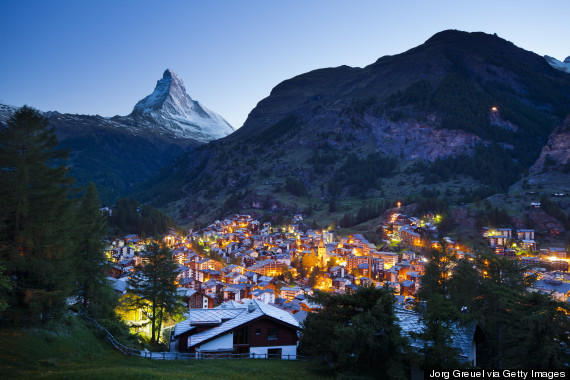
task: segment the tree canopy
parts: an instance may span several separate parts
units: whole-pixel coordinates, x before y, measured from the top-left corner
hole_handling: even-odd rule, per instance
[[[151,343],[158,343],[160,338],[160,333],[163,321],[169,316],[175,314],[179,305],[175,281],[177,274],[177,266],[173,259],[171,250],[163,244],[153,242],[148,248],[146,252],[141,252],[142,263],[135,267],[135,271],[128,283],[131,288],[130,295],[125,302],[125,307],[131,309],[136,309],[141,310],[151,323]]]
[[[37,111],[25,106],[15,112],[5,126],[0,128],[0,215],[2,222],[0,233],[0,247],[2,259],[6,261],[6,269],[11,281],[11,289],[10,310],[15,318],[40,318],[45,321],[55,317],[63,311],[63,306],[73,287],[73,270],[70,258],[73,247],[73,203],[70,198],[71,186],[73,181],[67,174],[66,158],[67,152],[57,149],[57,141],[53,128],[48,127],[46,119]]]
[[[408,374],[404,357],[404,351],[407,347],[406,342],[400,334],[400,329],[395,322],[396,317],[393,310],[394,298],[391,290],[387,287],[378,288],[371,287],[360,287],[357,291],[346,294],[335,294],[316,291],[312,301],[322,306],[319,311],[309,314],[305,321],[299,349],[304,354],[323,357],[340,372],[346,371],[363,375],[373,375],[380,378],[405,379]]]

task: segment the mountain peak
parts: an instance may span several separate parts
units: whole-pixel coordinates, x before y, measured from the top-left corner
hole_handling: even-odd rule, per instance
[[[163,74],[162,79],[158,80],[153,92],[136,104],[131,115],[139,121],[144,120],[153,122],[159,125],[164,131],[182,137],[190,137],[204,142],[226,136],[234,130],[229,123],[217,114],[207,109],[188,95],[182,79],[171,69],[166,69]]]
[[[168,100],[177,101],[176,103],[184,103],[185,98],[191,101],[193,101],[187,93],[182,79],[171,69],[165,69],[162,79],[158,80],[153,93],[141,100],[135,105],[134,110],[139,112],[146,113],[160,110]],[[186,104],[178,104],[183,107]]]
[[[570,73],[570,57],[568,57],[562,62],[555,58],[547,55],[543,56],[547,62],[554,68],[563,72]]]

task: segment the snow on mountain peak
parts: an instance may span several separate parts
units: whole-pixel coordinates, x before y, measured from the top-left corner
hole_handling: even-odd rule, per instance
[[[182,79],[171,69],[164,70],[162,79],[158,80],[153,93],[138,102],[135,106],[131,115],[140,122],[155,122],[166,133],[171,133],[177,136],[193,138],[205,142],[223,137],[234,131],[233,127],[219,115],[209,110],[198,102],[192,99],[187,93]]]
[[[545,60],[554,68],[561,71],[568,73],[570,73],[570,56],[568,57],[562,62],[555,58],[547,55],[543,57],[545,58]]]

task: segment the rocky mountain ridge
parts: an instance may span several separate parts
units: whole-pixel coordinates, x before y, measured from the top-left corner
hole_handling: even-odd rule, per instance
[[[540,155],[535,164],[528,170],[533,174],[552,168],[559,167],[570,163],[570,116],[564,120],[564,122],[556,127],[550,136],[548,142],[543,148]]]

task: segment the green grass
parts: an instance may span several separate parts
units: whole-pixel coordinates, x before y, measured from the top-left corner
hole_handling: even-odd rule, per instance
[[[62,323],[36,328],[26,328],[10,326],[0,327],[0,379],[33,379],[31,378],[96,380],[109,379],[241,379],[245,380],[260,379],[329,379],[334,377],[327,367],[317,362],[271,360],[214,360],[164,361],[130,357],[126,357],[115,351],[104,341],[99,339],[94,332],[81,320],[71,318]]]

